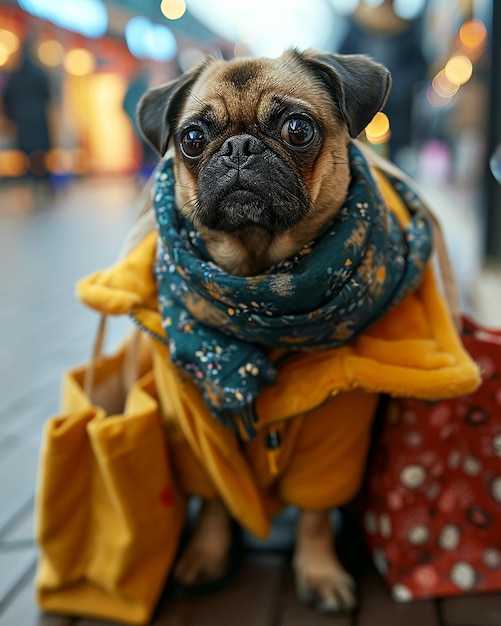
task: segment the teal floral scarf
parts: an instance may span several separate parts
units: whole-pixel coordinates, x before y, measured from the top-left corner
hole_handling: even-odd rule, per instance
[[[277,264],[261,275],[243,278],[228,274],[211,261],[203,242],[192,224],[180,215],[175,206],[172,160],[161,161],[157,171],[154,204],[159,230],[158,252],[155,270],[158,286],[160,308],[172,362],[187,372],[200,389],[212,414],[224,424],[235,428],[235,416],[240,419],[251,439],[254,435],[255,414],[254,404],[262,386],[274,382],[276,372],[267,357],[267,348],[279,347],[295,350],[310,350],[337,347],[350,342],[418,286],[432,248],[431,225],[417,195],[401,181],[391,181],[410,211],[411,219],[404,231],[386,207],[362,154],[353,144],[350,148],[351,182],[346,203],[323,233],[291,257]]]

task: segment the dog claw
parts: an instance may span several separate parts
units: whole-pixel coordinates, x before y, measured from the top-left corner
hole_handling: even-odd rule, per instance
[[[315,610],[321,613],[330,613],[335,614],[340,613],[345,611],[335,600],[329,599],[328,600],[324,599],[324,600],[320,602],[314,606]]]
[[[320,613],[339,613],[348,612],[354,609],[356,604],[354,597],[348,598],[344,597],[337,589],[326,589],[322,590],[312,589],[307,589],[297,592],[298,597],[301,602],[313,608]]]
[[[300,570],[296,569],[296,587],[297,595],[300,601],[314,608],[321,613],[335,613],[350,612],[355,608],[357,603],[356,586],[351,576],[336,564],[328,571],[324,571],[315,575],[305,576]]]

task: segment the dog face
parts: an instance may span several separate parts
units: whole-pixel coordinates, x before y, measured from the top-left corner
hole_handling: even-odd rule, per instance
[[[389,71],[366,57],[290,51],[275,59],[235,60],[228,62],[212,59],[169,83],[148,92],[138,106],[138,121],[143,133],[160,154],[164,154],[172,137],[175,152],[176,204],[200,232],[214,261],[230,273],[245,275],[254,274],[287,257],[313,238],[333,217],[343,203],[349,183],[347,147],[351,137],[356,137],[384,104],[390,85]]]

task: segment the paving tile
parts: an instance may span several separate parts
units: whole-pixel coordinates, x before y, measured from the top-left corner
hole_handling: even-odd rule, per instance
[[[25,547],[21,549],[11,550],[0,549],[0,608],[19,583],[33,567],[36,561],[37,552],[35,547]]]
[[[90,619],[78,618],[74,618],[74,622],[71,622],[72,626],[124,626],[123,622],[117,622],[109,620]]]
[[[0,551],[2,547],[9,547],[21,543],[27,545],[31,542],[34,543],[34,513],[33,504],[31,501],[30,504],[17,518],[12,525],[7,528],[6,532],[0,536]]]
[[[436,603],[431,600],[424,600],[402,604],[394,602],[383,582],[372,567],[367,567],[364,572],[359,586],[360,596],[360,604],[356,624],[358,626],[386,626],[440,626],[438,612]]]
[[[24,543],[30,541],[33,524],[29,505],[35,489],[40,437],[44,420],[57,410],[60,380],[63,370],[87,360],[97,321],[96,314],[87,310],[73,297],[76,279],[112,263],[118,255],[120,244],[130,222],[131,206],[138,192],[133,185],[120,182],[86,181],[71,188],[67,194],[58,197],[49,211],[20,214],[15,211],[17,196],[0,189],[0,285],[2,298],[9,305],[0,308],[0,530],[6,530],[0,538],[0,626],[69,626],[97,626],[111,623],[46,615],[40,616],[34,604],[31,583],[23,584],[36,558],[36,547]],[[355,617],[324,617],[297,602],[288,563],[283,555],[259,552],[252,555],[244,565],[241,578],[233,588],[194,603],[166,597],[154,619],[155,626],[309,626],[329,623],[342,626],[396,626],[438,626],[436,602],[426,601],[402,605],[392,601],[385,586],[370,568],[363,571],[360,587],[361,607]],[[440,602],[445,626],[499,626],[501,622],[501,594],[449,599]],[[460,233],[446,233],[457,270],[468,260],[465,273],[469,281],[477,268],[477,231],[470,229],[467,214]],[[485,313],[484,318],[499,326],[501,272],[498,268],[476,281],[476,310]],[[110,324],[110,345],[116,345],[126,330],[122,321]],[[359,550],[353,537],[348,546],[352,560],[358,561]],[[456,253],[471,248],[475,254],[466,259]],[[461,284],[463,301],[468,284]],[[467,237],[475,246],[462,244]],[[450,206],[456,216],[458,207]]]
[[[12,419],[0,422],[0,460],[4,457],[9,448],[15,448],[22,440],[31,439],[39,444],[42,435],[43,425],[46,419],[56,413],[58,408],[60,387],[60,376],[55,376],[40,386],[33,388],[21,397],[12,400],[12,402],[6,409],[2,410],[2,414],[12,416]],[[6,451],[3,455],[1,452],[2,448]]]
[[[501,626],[501,593],[497,594],[482,594],[458,597],[453,597],[442,600],[442,615],[445,626]]]
[[[238,580],[227,589],[213,595],[195,600],[184,600],[166,598],[151,625],[154,626],[275,626],[276,622],[282,584],[286,563],[284,556],[276,553],[263,553],[249,556],[244,563]]]
[[[74,621],[70,618],[56,615],[42,614],[35,604],[33,586],[33,577],[30,577],[16,595],[10,601],[0,613],[0,626],[69,626]]]
[[[12,448],[19,444],[20,438],[14,433],[9,433],[4,436],[0,429],[0,459],[4,458],[5,455],[9,453]]]
[[[283,556],[272,553],[252,554],[244,563],[237,581],[226,589],[203,598],[184,600],[167,595],[161,601],[157,611],[151,622],[151,626],[236,626],[275,626],[277,608],[279,604],[281,583],[283,578],[285,563]],[[114,626],[115,622],[87,619],[79,619],[75,626]]]
[[[0,461],[0,530],[4,528],[9,522],[29,501],[33,496],[35,488],[39,454],[39,443],[36,438],[22,441],[6,453]]]

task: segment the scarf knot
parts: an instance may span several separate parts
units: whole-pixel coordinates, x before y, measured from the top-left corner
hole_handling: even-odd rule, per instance
[[[235,417],[239,418],[251,439],[254,435],[256,418],[254,404],[262,386],[274,382],[275,371],[267,356],[268,348],[279,347],[294,350],[324,349],[341,346],[353,340],[418,286],[432,250],[431,225],[418,197],[404,182],[390,180],[410,211],[410,221],[403,229],[393,214],[387,209],[364,158],[354,144],[350,148],[351,182],[345,204],[324,231],[292,256],[257,276],[245,277],[229,275],[211,261],[204,244],[193,225],[177,211],[174,196],[174,179],[171,159],[161,162],[157,170],[154,206],[160,234],[155,271],[159,294],[159,304],[172,361],[190,375],[199,388],[212,414],[224,424],[236,429]]]

